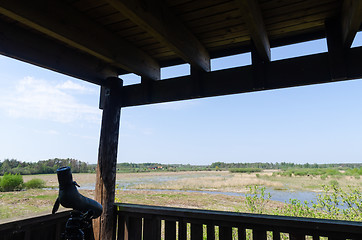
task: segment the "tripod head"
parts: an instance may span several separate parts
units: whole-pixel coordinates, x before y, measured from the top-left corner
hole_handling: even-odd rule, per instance
[[[90,215],[90,219],[94,219],[100,216],[103,210],[102,205],[95,201],[80,194],[75,186],[80,186],[73,180],[72,175],[70,167],[63,167],[58,169],[57,168],[57,173],[59,185],[59,194],[52,211],[53,215],[58,209],[60,204],[66,208],[71,208],[85,214],[86,212],[89,217]]]

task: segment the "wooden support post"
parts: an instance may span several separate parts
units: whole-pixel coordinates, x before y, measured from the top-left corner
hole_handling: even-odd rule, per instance
[[[341,29],[339,19],[330,19],[325,22],[326,33],[327,37],[328,55],[330,67],[331,79],[334,80],[343,80],[347,79],[347,66],[346,68],[347,51],[343,44],[342,34],[339,30]]]
[[[204,70],[197,67],[191,65],[190,69],[191,79],[193,87],[193,92],[195,96],[199,97],[203,95],[203,73],[205,73],[205,71]]]
[[[115,237],[115,232],[116,228],[115,223],[115,217],[113,202],[114,204],[115,192],[116,169],[117,157],[117,153],[119,133],[120,117],[120,94],[123,83],[119,78],[113,77],[106,80],[106,86],[103,91],[102,102],[103,112],[101,130],[99,148],[97,171],[95,198],[103,207],[103,212],[100,218],[99,218],[94,221],[94,230],[95,240],[113,240]]]
[[[253,88],[255,90],[263,90],[267,88],[267,81],[266,83],[267,76],[267,72],[266,74],[267,68],[267,64],[271,61],[263,59],[258,52],[258,51],[254,43],[252,43],[251,55],[252,57],[252,68]]]

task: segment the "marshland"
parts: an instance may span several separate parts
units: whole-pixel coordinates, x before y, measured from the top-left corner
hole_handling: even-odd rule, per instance
[[[290,169],[286,170],[266,169],[255,171],[216,170],[200,171],[175,171],[155,170],[144,172],[131,172],[117,173],[116,202],[204,209],[288,215],[297,215],[309,217],[335,218],[361,221],[362,215],[361,197],[362,182],[359,169],[353,171],[348,169],[340,170],[325,170],[319,173],[314,170]],[[4,222],[22,217],[50,213],[58,193],[58,184],[56,174],[22,175],[24,185],[33,179],[41,179],[44,184],[42,188],[25,188],[20,191],[0,192],[0,221]],[[74,173],[73,178],[80,185],[79,192],[84,195],[94,199],[94,189],[96,177],[95,173]],[[322,205],[329,206],[329,210],[323,209]],[[337,206],[332,206],[337,201]]]

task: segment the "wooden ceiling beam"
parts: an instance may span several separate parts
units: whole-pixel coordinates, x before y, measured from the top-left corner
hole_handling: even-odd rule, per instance
[[[118,72],[117,69],[110,66],[106,63],[90,55],[71,49],[48,38],[45,38],[37,33],[20,27],[16,24],[7,22],[0,20],[0,54],[26,62],[58,72],[93,83],[100,85],[104,85],[104,79],[111,76],[117,76]]]
[[[102,28],[101,26],[66,4],[62,1],[47,1],[43,0],[21,1],[16,0],[10,1],[4,0],[0,0],[0,13],[29,27],[74,48],[87,53],[113,65],[119,68],[156,80],[160,78],[160,68],[158,62],[142,51],[123,39]]]
[[[260,57],[265,61],[270,61],[271,57],[270,48],[270,44],[261,12],[260,8],[256,0],[235,0],[241,12],[243,18],[248,28],[251,35],[251,38]]]
[[[154,82],[149,87],[152,91],[151,98],[144,95],[145,86],[141,84],[130,85],[123,87],[121,98],[122,107],[150,104],[192,99],[250,92],[300,86],[338,81],[343,79],[335,79],[331,76],[328,52],[318,54],[270,62],[267,69],[266,80],[267,84],[260,88],[255,88],[252,65],[216,71],[200,73],[198,82],[202,85],[201,86],[190,80],[193,76],[185,76]],[[362,62],[362,47],[348,49],[348,55],[346,58],[346,64],[348,67],[346,74],[346,79],[355,79],[362,78],[362,74],[360,66],[360,62]]]
[[[342,32],[343,44],[345,48],[349,48],[352,44],[355,36],[358,31],[359,30],[362,23],[362,1],[360,0],[345,0],[343,4],[341,22]]]
[[[204,46],[199,41],[183,24],[183,23],[172,14],[162,1],[148,0],[105,0],[111,5],[120,12],[136,24],[152,35],[156,39],[170,48],[185,61],[205,71],[210,71],[210,58],[208,53]]]

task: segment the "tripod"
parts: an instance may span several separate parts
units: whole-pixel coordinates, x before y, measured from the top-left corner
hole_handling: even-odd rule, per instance
[[[67,221],[65,229],[65,231],[61,236],[63,240],[94,240],[94,239],[91,216],[92,217],[91,211],[89,211],[85,213],[84,214],[79,211],[71,211],[71,215]]]

